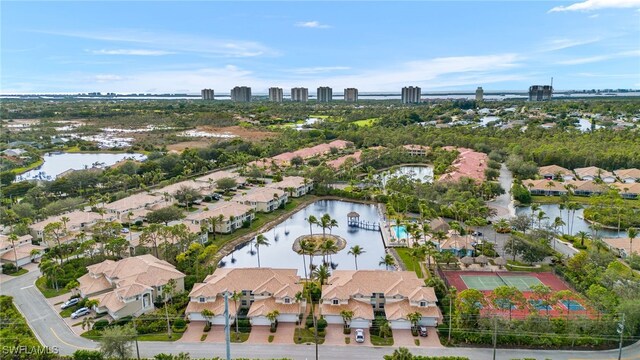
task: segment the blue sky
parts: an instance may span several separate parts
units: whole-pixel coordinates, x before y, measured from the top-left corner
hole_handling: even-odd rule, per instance
[[[252,86],[255,93],[265,92],[269,86],[291,87],[306,86],[314,93],[317,86],[332,86],[339,92],[346,87],[356,87],[363,91],[398,91],[404,85],[419,85],[425,91],[472,90],[481,85],[486,90],[522,90],[533,84],[546,84],[553,75],[555,89],[640,88],[640,0],[504,1],[345,2],[173,2],[163,1],[121,2],[112,1],[56,2],[3,1],[1,11],[0,92],[5,93],[69,93],[94,91],[128,93],[198,92],[202,88],[212,88],[221,95],[237,84]]]

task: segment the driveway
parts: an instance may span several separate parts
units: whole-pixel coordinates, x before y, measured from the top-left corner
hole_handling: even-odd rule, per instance
[[[274,335],[270,331],[270,326],[252,326],[250,335],[246,343],[253,344],[268,344],[268,339],[269,335]],[[293,340],[293,335],[291,335],[291,340]]]
[[[269,334],[271,335],[275,335],[272,344],[294,344],[294,339],[296,326],[295,323],[278,323],[277,330],[275,334]]]
[[[416,347],[415,340],[419,337],[415,337],[411,334],[411,330],[407,329],[394,329],[393,332],[394,343],[394,347]]]
[[[345,345],[345,337],[350,337],[350,335],[343,334],[343,325],[339,324],[329,324],[325,330],[326,333],[324,345]],[[354,342],[354,339],[351,339],[351,342]],[[354,332],[354,330],[351,331]]]
[[[202,335],[206,333],[203,332],[206,322],[204,321],[191,321],[188,325],[186,330],[180,340],[177,341],[182,342],[199,342]]]

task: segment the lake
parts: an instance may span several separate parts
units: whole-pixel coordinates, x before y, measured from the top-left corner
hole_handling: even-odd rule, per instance
[[[38,168],[27,172],[18,176],[16,180],[33,180],[37,179],[46,180],[53,180],[60,174],[70,169],[77,170],[87,169],[97,165],[102,168],[112,165],[124,159],[130,158],[138,160],[146,160],[146,155],[134,153],[133,154],[127,153],[54,153],[43,156],[44,164]]]
[[[409,165],[405,166],[401,166],[391,172],[388,170],[381,173],[382,181],[385,186],[387,180],[393,177],[407,176],[413,180],[417,180],[429,183],[433,182],[433,167],[426,165]]]
[[[580,231],[584,231],[591,234],[591,230],[589,227],[589,223],[583,219],[583,209],[575,211],[575,216],[573,219],[573,225],[572,234],[574,235]],[[560,215],[559,204],[545,204],[540,206],[540,210],[544,211],[546,215],[549,219],[542,221],[543,225],[547,222],[553,222],[554,218]],[[626,232],[622,230],[619,234],[616,230],[610,230],[604,229],[598,231],[599,236],[605,238],[626,237]],[[530,207],[518,207],[516,210],[516,214],[522,214],[531,215]],[[567,214],[567,210],[562,210],[562,218],[565,223],[568,223]],[[564,232],[568,233],[567,224],[564,227]],[[535,226],[537,226],[537,219],[535,222]],[[557,231],[561,231],[560,227]]]
[[[385,252],[380,232],[347,227],[347,213],[354,211],[360,214],[360,219],[372,222],[379,221],[380,217],[376,205],[360,204],[337,200],[322,200],[313,203],[294,214],[289,218],[264,234],[267,238],[270,245],[266,247],[260,247],[260,261],[262,267],[285,268],[296,268],[300,276],[304,276],[304,266],[302,256],[292,251],[292,244],[297,237],[310,234],[309,225],[305,219],[312,215],[318,218],[327,213],[338,222],[338,227],[333,229],[332,233],[345,239],[347,243],[345,248],[332,256],[332,262],[336,265],[336,269],[355,270],[354,256],[348,254],[350,248],[355,245],[360,245],[366,252],[358,257],[358,269],[385,269],[379,263]],[[218,266],[239,268],[244,267],[258,267],[258,260],[253,241],[238,246],[235,251],[222,259]],[[313,234],[322,234],[322,229],[313,225]],[[321,256],[315,256],[314,265],[321,264]],[[309,258],[305,256],[308,267]]]

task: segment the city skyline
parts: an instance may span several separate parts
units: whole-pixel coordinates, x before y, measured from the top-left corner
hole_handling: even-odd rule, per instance
[[[525,90],[533,84],[545,85],[553,75],[555,89],[640,88],[640,56],[639,43],[640,0],[575,0],[535,2],[408,2],[396,3],[378,2],[374,7],[362,2],[253,3],[250,7],[228,2],[165,2],[149,7],[142,3],[126,3],[127,13],[115,2],[42,2],[36,7],[28,2],[3,2],[0,91],[4,94],[103,92],[128,93],[199,93],[201,89],[210,88],[221,94],[238,85],[252,86],[256,94],[268,93],[269,87],[314,89],[321,84],[335,89],[356,88],[361,92],[397,92],[405,85],[421,86],[423,93],[452,90],[473,91],[480,85],[487,92],[502,90]],[[341,36],[348,33],[358,34],[351,38]]]

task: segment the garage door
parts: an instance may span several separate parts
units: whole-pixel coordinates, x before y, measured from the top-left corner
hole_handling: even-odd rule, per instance
[[[362,328],[363,329],[368,329],[370,326],[369,320],[363,319],[353,319],[351,322],[351,328],[354,329]]]
[[[225,316],[223,315],[217,315],[212,318],[211,321],[213,325],[225,325]],[[230,324],[232,320],[230,318]]]
[[[258,326],[263,325],[270,326],[271,324],[270,320],[268,319],[264,316],[257,316],[252,318],[251,319],[251,324],[254,326]]]
[[[277,318],[278,322],[295,323],[298,319],[298,318],[297,314],[280,314]]]
[[[419,324],[425,326],[437,326],[437,322],[436,318],[430,317],[423,317],[421,321],[419,321]]]
[[[205,320],[201,313],[189,313],[189,319],[192,321],[203,321]]]
[[[404,320],[392,320],[394,321],[390,321],[390,327],[393,329],[409,329],[411,328],[411,324],[410,321]]]
[[[344,322],[342,316],[338,315],[325,315],[324,318],[327,322],[329,324],[343,324]]]

